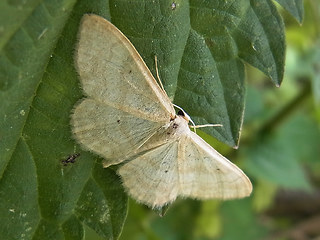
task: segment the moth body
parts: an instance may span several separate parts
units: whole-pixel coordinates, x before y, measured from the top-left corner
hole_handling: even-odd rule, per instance
[[[170,120],[169,126],[167,129],[167,135],[178,138],[182,136],[183,135],[188,134],[190,131],[188,124],[188,121],[183,117],[185,116],[177,115],[176,116],[173,120]]]

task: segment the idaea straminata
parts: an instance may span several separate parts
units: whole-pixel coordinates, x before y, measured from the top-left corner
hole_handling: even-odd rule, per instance
[[[121,176],[123,184],[128,193],[136,200],[153,208],[159,208],[175,200],[178,196],[199,199],[228,199],[244,197],[250,195],[252,188],[250,180],[239,168],[220,154],[195,133],[191,131],[188,125],[188,117],[182,110],[178,115],[165,91],[159,86],[139,54],[127,38],[110,22],[96,15],[85,15],[82,20],[79,32],[79,41],[75,58],[75,62],[86,98],[82,99],[74,108],[71,123],[74,136],[81,145],[105,158],[104,167],[116,164],[122,163],[117,172]]]

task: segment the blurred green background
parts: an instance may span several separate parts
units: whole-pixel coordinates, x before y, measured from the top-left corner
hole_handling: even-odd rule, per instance
[[[138,204],[131,200],[129,204],[129,212],[120,240],[157,240],[164,239],[169,240],[192,239],[202,240],[217,239],[293,239],[297,240],[312,239],[320,239],[320,76],[320,5],[318,1],[305,1],[305,17],[302,25],[298,24],[290,15],[280,8],[281,13],[285,21],[287,42],[286,65],[285,77],[280,88],[276,88],[262,73],[247,65],[247,88],[245,117],[240,142],[239,149],[235,150],[223,145],[206,134],[202,133],[202,137],[246,172],[253,183],[254,187],[252,196],[246,199],[229,201],[213,201],[179,200],[170,206],[165,216],[161,217],[146,207]],[[100,239],[94,233],[89,232],[86,239]]]

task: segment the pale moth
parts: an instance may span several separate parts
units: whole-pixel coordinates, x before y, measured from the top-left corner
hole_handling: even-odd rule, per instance
[[[188,116],[182,111],[177,115],[174,107],[166,93],[159,85],[134,47],[126,37],[110,22],[96,15],[85,15],[82,20],[79,32],[79,40],[75,57],[75,62],[85,96],[74,108],[71,121],[72,129],[75,139],[85,148],[105,158],[104,167],[121,163],[117,172],[121,177],[124,186],[129,195],[138,201],[153,208],[160,208],[174,201],[178,196],[199,199],[226,199],[241,198],[250,195],[252,188],[250,180],[239,168],[220,154],[189,128],[188,124],[189,120]]]

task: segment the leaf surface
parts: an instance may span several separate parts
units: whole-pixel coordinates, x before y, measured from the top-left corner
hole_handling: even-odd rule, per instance
[[[69,122],[71,111],[74,105],[82,96],[77,77],[73,64],[74,45],[76,41],[79,22],[83,14],[88,11],[95,11],[107,17],[108,13],[105,3],[88,4],[84,1],[76,3],[70,0],[56,1],[38,1],[25,17],[16,28],[6,33],[7,38],[0,53],[0,98],[1,105],[0,112],[1,116],[0,167],[1,172],[0,189],[1,198],[0,203],[0,231],[1,239],[84,239],[84,223],[96,230],[103,229],[100,234],[110,239],[116,239],[120,234],[126,214],[126,208],[127,198],[114,171],[110,169],[103,169],[101,163],[91,154],[82,151],[72,138]],[[76,153],[81,153],[75,163],[64,166],[61,161]],[[87,198],[90,191],[95,194],[95,202]],[[14,21],[14,16],[9,15],[8,21]],[[99,213],[91,217],[92,209]],[[13,9],[11,13],[13,14],[19,9]],[[101,204],[93,207],[93,203]],[[11,223],[7,225],[9,218]]]
[[[303,0],[275,0],[285,9],[301,24],[303,20],[304,15],[304,11]]]
[[[170,98],[187,112],[196,124],[215,123],[222,124],[224,127],[210,128],[205,128],[204,131],[231,146],[238,146],[244,110],[244,98],[245,94],[244,77],[245,77],[243,60],[256,67],[269,76],[276,85],[280,85],[283,76],[284,66],[285,39],[283,22],[273,3],[268,0],[250,1],[245,0],[237,1],[175,1],[175,8],[172,8],[172,1],[162,1],[157,4],[148,4],[141,2],[111,1],[111,20],[132,42],[156,76],[155,71],[154,56],[157,55],[160,77]]]

